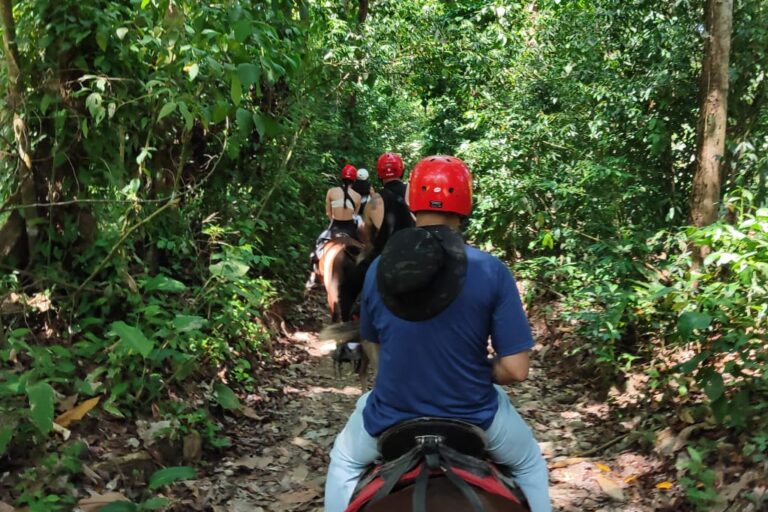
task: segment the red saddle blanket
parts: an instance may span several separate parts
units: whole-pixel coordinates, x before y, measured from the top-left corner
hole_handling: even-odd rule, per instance
[[[482,476],[458,467],[452,467],[453,472],[467,483],[489,493],[495,494],[515,502],[520,503],[518,499],[502,481],[496,476],[495,472]],[[381,466],[377,466],[367,478],[368,483],[354,495],[345,512],[360,512],[373,498],[378,491],[384,484],[384,479],[378,473]],[[399,480],[399,486],[410,484],[415,481],[422,467],[418,465],[402,475]],[[440,470],[430,472],[434,476],[439,476],[443,474]]]

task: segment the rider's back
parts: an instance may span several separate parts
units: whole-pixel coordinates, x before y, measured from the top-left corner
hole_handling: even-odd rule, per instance
[[[487,358],[486,346],[488,335],[492,336],[494,347],[499,357],[531,349],[533,341],[512,274],[500,260],[480,250],[466,246],[467,269],[464,287],[454,301],[438,315],[425,321],[411,322],[397,317],[383,304],[377,288],[376,277],[379,260],[375,261],[366,275],[361,312],[361,334],[364,339],[377,340],[380,344],[379,366],[376,384],[364,412],[365,429],[375,436],[396,423],[419,416],[433,416],[461,419],[487,429],[497,409],[497,397],[492,384],[492,364]]]
[[[356,210],[360,203],[360,195],[352,189],[348,187],[347,195],[342,187],[338,186],[328,190],[327,194],[331,205],[332,219],[341,221],[352,220]]]
[[[405,199],[406,184],[397,180],[389,182],[384,185],[379,193],[381,207],[383,207],[383,216],[380,224],[376,229],[376,233],[372,241],[372,254],[376,255],[380,254],[392,234],[402,229],[414,226],[414,221]]]

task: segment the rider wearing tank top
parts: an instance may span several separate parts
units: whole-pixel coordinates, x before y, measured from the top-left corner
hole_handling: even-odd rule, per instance
[[[357,170],[351,165],[346,165],[342,171],[341,175],[342,181],[342,185],[328,190],[326,196],[326,214],[331,221],[329,228],[329,237],[339,233],[344,233],[356,239],[358,238],[357,227],[354,218],[358,211],[361,199],[360,195],[352,188],[356,178]]]
[[[366,236],[369,243],[367,261],[371,261],[380,254],[389,239],[394,232],[414,225],[414,219],[405,200],[406,186],[401,180],[403,175],[404,167],[401,157],[394,153],[385,153],[379,157],[377,164],[377,173],[383,184],[382,190],[369,201],[363,214]]]
[[[317,264],[320,257],[319,253],[328,241],[336,235],[342,233],[359,240],[357,225],[353,217],[358,214],[361,198],[359,194],[351,188],[357,177],[357,169],[348,163],[341,171],[342,186],[332,187],[327,191],[325,201],[326,214],[331,221],[329,227],[322,232],[316,240],[315,247],[310,256],[311,274],[305,286],[309,289],[316,284]]]

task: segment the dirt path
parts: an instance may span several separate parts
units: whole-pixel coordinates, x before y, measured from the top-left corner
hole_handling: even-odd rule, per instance
[[[243,427],[236,432],[233,443],[241,454],[221,460],[218,471],[207,481],[194,482],[199,493],[214,492],[203,498],[217,511],[237,512],[242,511],[322,511],[322,494],[328,452],[335,436],[342,426],[360,393],[356,380],[348,371],[338,380],[334,375],[328,354],[333,347],[318,342],[314,333],[294,333],[294,341],[305,347],[310,357],[302,367],[294,370],[297,384],[284,390],[288,399],[282,412],[260,427]],[[630,452],[618,453],[608,450],[590,456],[576,457],[583,452],[594,449],[621,435],[606,426],[608,406],[582,397],[573,385],[545,378],[547,367],[535,365],[529,381],[512,391],[513,401],[535,430],[551,469],[552,496],[555,510],[633,511],[672,510],[671,504],[660,491],[656,497],[649,496],[646,483],[661,463]],[[612,499],[609,494],[624,496],[621,500]],[[245,450],[253,445],[253,452]]]
[[[360,394],[359,385],[347,366],[341,378],[335,378],[329,354],[334,346],[317,341],[316,333],[298,331],[283,342],[305,351],[305,362],[287,366],[282,382],[281,404],[269,408],[273,413],[261,422],[240,421],[229,424],[229,434],[233,442],[233,451],[217,464],[208,477],[188,484],[193,493],[188,504],[205,505],[218,512],[270,511],[321,512],[323,488],[330,446]],[[551,490],[555,511],[634,511],[683,510],[673,505],[677,498],[675,490],[658,490],[655,485],[663,479],[663,462],[622,448],[631,422],[622,425],[609,418],[609,404],[591,398],[584,385],[567,380],[559,360],[544,347],[538,345],[530,378],[523,384],[509,389],[513,402],[535,430],[551,470]]]

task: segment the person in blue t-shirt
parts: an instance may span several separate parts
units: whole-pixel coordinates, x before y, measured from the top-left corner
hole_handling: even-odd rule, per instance
[[[501,385],[526,380],[529,368],[528,352],[535,343],[511,272],[497,257],[465,245],[458,231],[462,219],[471,211],[472,178],[466,165],[455,157],[435,156],[424,159],[415,166],[409,180],[408,202],[416,217],[416,227],[399,231],[392,237],[366,274],[360,310],[360,333],[363,338],[380,344],[379,367],[374,389],[363,395],[332,449],[325,494],[326,512],[343,512],[363,471],[378,457],[376,437],[395,424],[418,417],[429,416],[462,420],[481,427],[487,433],[489,454],[498,463],[509,468],[534,512],[550,512],[547,466],[530,428],[514,409]],[[492,360],[486,355],[489,335],[496,357]]]

